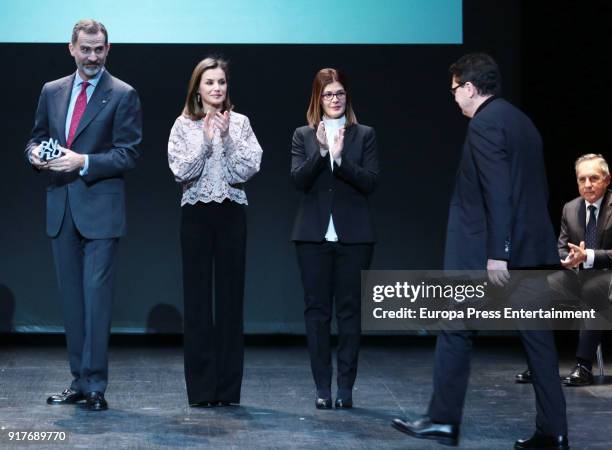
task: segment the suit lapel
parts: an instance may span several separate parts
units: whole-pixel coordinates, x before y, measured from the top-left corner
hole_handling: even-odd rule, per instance
[[[316,135],[316,130],[312,129],[308,135],[310,142],[304,147],[308,149],[308,153],[310,154],[321,151],[319,145]],[[330,158],[329,153],[326,156],[327,161],[326,162],[326,171],[331,173],[331,165],[329,159]]]
[[[604,232],[607,230],[607,223],[609,222],[612,211],[612,196],[610,195],[610,191],[608,191],[602,200],[601,207],[598,218],[597,223],[597,244],[598,248],[602,248]]]
[[[109,102],[112,90],[112,82],[110,74],[105,70],[102,75],[99,82],[94,91],[89,101],[75,133],[74,140],[75,142],[78,137],[89,124]]]
[[[55,93],[55,102],[58,109],[58,113],[54,119],[54,124],[56,128],[56,131],[60,145],[66,146],[66,125],[67,113],[70,101],[72,89],[74,83],[75,73],[70,77],[69,77]]]
[[[344,141],[343,148],[341,156],[342,159],[346,157],[346,156],[351,150],[354,146],[353,143],[355,139],[355,132],[356,126],[352,125],[345,128]],[[334,160],[333,171],[337,170],[337,165]],[[332,143],[329,143],[331,149]],[[331,165],[330,168],[331,171]]]
[[[586,208],[584,200],[581,200],[577,209],[577,215],[576,219],[578,226],[578,235],[580,241],[584,241],[585,237],[586,219]],[[575,245],[578,245],[579,241],[578,243]]]
[[[309,142],[305,144],[305,149],[307,149],[309,153],[311,152],[318,151],[319,147],[319,145],[316,136],[316,130],[312,129],[310,129],[310,131],[307,135]]]
[[[354,146],[353,144],[355,139],[356,130],[356,126],[355,125],[351,125],[351,126],[345,128],[344,142],[343,153],[342,151],[343,156],[349,153]]]

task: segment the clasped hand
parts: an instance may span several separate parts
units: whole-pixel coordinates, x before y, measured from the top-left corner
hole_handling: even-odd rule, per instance
[[[586,249],[585,246],[585,242],[581,240],[579,246],[571,243],[568,243],[570,250],[567,256],[564,260],[561,260],[561,265],[565,268],[570,269],[578,267],[582,263],[584,263],[587,259]]]
[[[204,119],[204,132],[209,141],[213,140],[215,129],[218,129],[222,138],[228,136],[229,126],[229,112],[225,111],[224,113],[216,112],[208,112]]]
[[[343,149],[345,130],[345,128],[340,128],[338,132],[334,138],[334,141],[330,149],[329,143],[327,141],[327,136],[324,123],[325,122],[321,121],[317,129],[316,135],[320,148],[325,150],[329,150],[333,159],[338,161],[341,157]]]
[[[61,157],[53,159],[49,161],[44,161],[40,159],[40,153],[41,145],[32,150],[29,158],[32,165],[40,170],[49,170],[57,172],[72,172],[83,168],[85,163],[85,156],[63,147],[59,146],[57,147],[64,153]]]

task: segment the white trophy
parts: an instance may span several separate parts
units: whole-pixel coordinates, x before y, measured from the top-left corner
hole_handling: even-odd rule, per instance
[[[42,141],[41,146],[39,153],[39,157],[41,161],[49,161],[61,157],[63,154],[58,144],[58,140],[55,140],[51,138],[47,141]]]

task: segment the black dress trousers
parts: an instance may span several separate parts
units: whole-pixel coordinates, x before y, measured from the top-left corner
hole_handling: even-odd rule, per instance
[[[308,346],[311,362],[311,369],[319,396],[326,397],[330,396],[332,375],[331,348],[330,344],[332,311],[335,298],[336,319],[338,328],[337,375],[338,396],[345,399],[350,399],[357,372],[361,327],[361,271],[369,268],[373,251],[373,244],[345,244],[337,242],[314,243],[310,242],[296,242],[297,255],[305,294],[305,308],[304,313]]]
[[[549,276],[549,281],[556,302],[577,308],[593,308],[605,317],[610,318],[612,313],[608,296],[611,279],[610,270],[593,270],[588,269],[575,272],[571,270],[563,270],[555,272]],[[603,331],[590,329],[581,329],[577,348],[576,357],[591,361],[595,360],[597,347],[601,341]]]
[[[566,405],[559,378],[558,359],[553,333],[548,327],[546,321],[542,319],[541,330],[526,330],[517,325],[527,357],[528,366],[533,375],[533,385],[536,402],[536,427],[539,433],[551,436],[563,435],[567,434]],[[470,358],[472,347],[472,337],[478,332],[474,331],[442,331],[437,337],[434,366],[433,393],[427,414],[434,422],[460,424],[467,390],[470,370]],[[514,284],[508,297],[508,303],[517,310],[522,305],[549,305],[549,295],[548,286],[545,279],[537,276],[532,278],[526,277],[510,284]]]
[[[228,200],[221,203],[200,203],[182,206],[181,240],[183,268],[184,310],[184,360],[188,400],[190,404],[202,402],[216,402],[239,403],[243,370],[243,305],[246,237],[246,216],[244,206]]]

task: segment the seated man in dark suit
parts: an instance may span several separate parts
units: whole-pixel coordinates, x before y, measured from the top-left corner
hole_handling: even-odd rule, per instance
[[[557,299],[575,304],[581,303],[598,311],[606,311],[609,306],[608,293],[611,277],[609,270],[612,265],[612,223],[610,219],[612,215],[612,196],[607,189],[610,182],[609,166],[600,154],[587,154],[578,158],[575,164],[575,169],[580,196],[565,204],[563,211],[558,246],[562,266],[567,269],[553,274],[549,281]],[[593,383],[592,364],[602,334],[601,330],[582,329],[580,334],[576,357],[576,365],[569,375],[563,378],[563,384],[570,386],[585,386]],[[516,375],[516,382],[531,382],[531,370]]]

